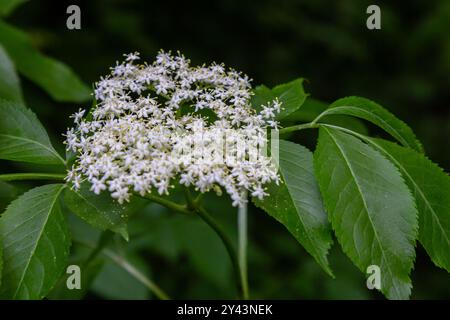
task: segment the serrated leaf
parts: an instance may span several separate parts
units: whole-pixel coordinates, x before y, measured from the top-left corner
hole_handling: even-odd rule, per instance
[[[64,161],[52,146],[47,134],[44,128],[32,111],[17,103],[4,100],[0,100],[0,159],[20,161],[44,164],[64,164]]]
[[[372,145],[382,153],[397,166],[414,195],[419,213],[419,240],[424,247],[434,263],[438,266],[445,269],[450,273],[450,176],[425,156],[411,149],[402,147],[394,143],[384,140],[371,138]]]
[[[408,299],[411,289],[411,281],[409,277],[415,256],[414,246],[418,228],[417,215],[414,200],[396,167],[378,152],[354,137],[338,130],[328,127],[321,127],[319,133],[319,141],[314,156],[314,165],[322,196],[337,238],[344,251],[361,271],[365,273],[368,266],[373,265],[379,266],[381,271],[381,290],[389,299]]]
[[[327,254],[332,242],[329,224],[327,220],[327,216],[324,210],[320,193],[313,171],[313,155],[308,149],[302,146],[288,141],[280,140],[279,145],[279,162],[280,174],[282,178],[282,182],[278,187],[275,183],[269,184],[267,192],[270,195],[261,200],[253,199],[254,203],[263,209],[287,228],[290,232],[299,242],[315,259],[319,264],[328,274],[332,276],[332,272],[329,266],[327,258]]]
[[[0,42],[13,60],[19,72],[45,90],[51,97],[57,101],[68,102],[82,102],[90,99],[90,90],[68,66],[54,59],[47,57],[36,50],[28,37],[26,33],[0,20]]]
[[[325,116],[338,114],[358,117],[366,120],[378,126],[395,138],[403,145],[414,149],[420,152],[423,152],[423,148],[410,127],[387,110],[378,104],[368,99],[353,96],[340,99],[332,103],[329,108],[322,113],[319,119]]]
[[[60,184],[53,184],[34,188],[13,201],[0,218],[0,241],[3,245],[4,257],[3,283],[0,289],[0,296],[9,299],[40,299],[46,296],[58,279],[66,265],[70,244],[70,238],[66,221],[61,211],[58,199],[64,185]]]
[[[380,152],[397,167],[402,175],[413,194],[415,198],[419,215],[419,240],[424,247],[434,263],[438,266],[445,269],[450,272],[450,199],[450,176],[446,173],[438,166],[431,161],[424,155],[413,150],[382,139],[371,138],[346,129],[347,128],[336,128],[345,131],[361,139],[369,144]]]
[[[89,190],[89,184],[84,183],[79,190],[66,189],[64,199],[67,206],[72,212],[94,227],[103,230],[111,230],[123,235],[126,233],[126,227],[128,216],[124,206],[113,200],[109,194],[104,192],[98,195]]]
[[[29,0],[0,0],[0,15],[3,16],[7,16],[19,6],[24,3],[28,1]]]
[[[2,99],[19,102],[23,102],[22,93],[20,86],[20,82],[18,77],[14,66],[10,58],[2,46],[0,44],[0,98]]]
[[[271,89],[263,85],[258,86],[254,90],[254,95],[252,98],[252,104],[257,111],[261,110],[261,105],[267,104],[268,102],[273,101],[276,97],[282,104],[282,108],[281,112],[277,115],[277,119],[279,120],[284,118],[301,107],[305,100],[308,95],[304,92],[303,83],[304,79],[300,78],[284,84],[278,85]]]

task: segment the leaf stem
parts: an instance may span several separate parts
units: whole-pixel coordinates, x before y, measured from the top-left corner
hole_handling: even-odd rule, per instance
[[[49,173],[13,173],[11,174],[0,174],[0,181],[8,181],[29,180],[53,180],[64,181],[64,179],[66,175],[65,174]]]
[[[292,126],[280,129],[279,132],[279,134],[283,134],[301,130],[305,129],[318,128],[319,126],[318,124],[313,121],[313,122],[297,125]]]
[[[169,209],[180,213],[187,214],[191,214],[192,212],[187,207],[187,206],[179,204],[165,198],[151,194],[147,194],[144,196],[139,196],[141,197],[150,200],[163,206]]]

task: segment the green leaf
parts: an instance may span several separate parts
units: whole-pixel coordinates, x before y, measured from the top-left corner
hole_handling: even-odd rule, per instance
[[[262,200],[253,199],[254,203],[263,209],[286,227],[300,243],[315,259],[319,264],[328,274],[332,276],[332,272],[329,266],[327,258],[327,254],[332,242],[329,224],[327,220],[327,216],[324,210],[320,193],[313,171],[313,155],[309,150],[302,146],[288,141],[280,140],[279,147],[279,160],[280,174],[282,178],[282,182],[278,187],[275,183],[269,184],[267,192],[270,194]]]
[[[67,287],[67,280],[72,281],[68,278],[74,274],[70,273],[63,273],[52,290],[46,297],[47,299],[54,300],[80,300],[84,298],[96,277],[101,270],[104,262],[104,257],[100,254],[95,257],[91,257],[93,250],[91,244],[95,245],[100,238],[102,232],[93,228],[74,214],[67,215],[67,220],[72,241],[72,245],[68,262],[69,265],[76,265],[80,266],[81,274],[81,289],[72,290]],[[92,258],[89,263],[86,262],[88,258]]]
[[[45,90],[51,97],[57,101],[68,102],[82,102],[90,99],[90,90],[69,67],[62,63],[46,56],[38,52],[32,44],[26,33],[7,24],[7,23],[0,21],[0,42],[13,60],[19,72]]]
[[[287,127],[298,124],[298,122],[310,122],[316,119],[320,114],[326,110],[329,104],[310,97],[309,95],[303,104],[300,109],[290,114],[290,115],[283,119],[282,124],[283,127]],[[351,116],[339,115],[330,115],[321,121],[323,123],[332,124],[345,127],[355,131],[359,133],[367,135],[368,133],[368,129],[364,122],[357,118]]]
[[[324,111],[328,108],[329,104],[319,100],[315,99],[310,96],[308,96],[302,106],[302,107],[297,110],[291,114],[287,118],[287,120],[297,122],[309,122],[313,120]]]
[[[277,119],[279,120],[284,118],[301,107],[305,100],[308,95],[304,92],[303,83],[304,79],[300,78],[284,84],[278,85],[272,89],[270,89],[262,84],[254,89],[254,95],[252,98],[252,104],[257,111],[261,110],[261,106],[277,98],[278,98],[281,103],[282,111],[278,114]]]
[[[52,146],[45,130],[33,112],[20,104],[3,100],[0,100],[0,159],[29,162],[43,164],[64,164],[64,161]]]
[[[103,230],[110,230],[122,234],[126,233],[126,226],[128,218],[126,207],[121,205],[112,199],[108,192],[104,192],[98,195],[89,190],[89,183],[84,183],[79,190],[66,189],[64,199],[67,206],[72,212],[94,227]]]
[[[18,77],[14,66],[4,48],[0,44],[0,98],[3,99],[18,102],[23,102],[22,94],[20,86],[20,82]]]
[[[59,196],[65,185],[60,184],[53,184],[34,188],[13,201],[0,218],[0,241],[3,245],[4,256],[3,284],[0,290],[0,296],[9,299],[40,299],[46,296],[58,279],[66,265],[70,244],[70,238],[66,221],[59,204]]]
[[[370,139],[372,145],[381,152],[397,166],[414,195],[419,213],[419,240],[424,247],[434,263],[438,266],[450,272],[450,176],[425,156],[411,149],[405,148],[391,142],[380,139]]]
[[[412,268],[415,255],[414,247],[418,229],[417,214],[413,198],[409,190],[395,166],[378,152],[354,137],[335,129],[323,126],[319,132],[319,141],[314,157],[314,165],[320,188],[327,211],[337,238],[344,251],[361,271],[365,273],[368,266],[373,265],[379,266],[381,271],[381,290],[389,299],[408,299],[411,289],[411,282],[409,275]]]
[[[367,127],[364,122],[360,120],[353,117],[341,115],[331,115],[327,117],[321,122],[328,124],[330,124],[342,127],[348,128],[359,133],[366,135],[369,133]]]
[[[20,5],[28,1],[29,0],[0,0],[0,15],[3,16],[7,16],[11,13]]]
[[[0,212],[3,212],[6,208],[9,203],[21,193],[17,187],[12,185],[12,184],[1,181],[0,182]]]
[[[327,115],[335,115],[337,114],[353,116],[364,119],[380,127],[396,139],[403,145],[409,147],[423,153],[423,148],[410,127],[402,121],[395,117],[394,115],[378,104],[368,99],[359,97],[347,97],[338,100],[331,104],[329,108],[322,113],[316,120],[316,121]]]

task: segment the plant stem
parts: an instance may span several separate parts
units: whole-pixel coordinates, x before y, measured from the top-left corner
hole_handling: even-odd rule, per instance
[[[111,250],[107,249],[102,249],[95,254],[101,253],[126,271],[136,279],[148,288],[155,296],[161,300],[170,300],[170,297],[157,285],[151,280],[143,274],[125,259]],[[89,243],[84,241],[79,241],[75,240],[73,241],[77,243],[95,250],[98,246]]]
[[[313,121],[314,122],[297,125],[292,126],[280,129],[279,132],[279,134],[283,134],[301,130],[305,129],[318,128],[319,126],[318,124]]]
[[[169,296],[158,286],[152,281],[121,256],[120,256],[109,250],[104,250],[103,253],[114,262],[125,270],[136,279],[146,286],[153,294],[161,300],[170,300]]]
[[[236,253],[234,246],[231,240],[223,229],[220,225],[204,208],[199,205],[198,197],[194,200],[189,189],[186,187],[184,190],[186,200],[188,204],[188,208],[194,212],[206,223],[213,229],[220,238],[226,249],[231,261],[235,276],[237,284],[238,290],[241,294],[243,299],[248,299],[248,288],[246,284],[246,279],[241,271],[239,260],[239,258]]]
[[[225,247],[230,258],[236,279],[237,283],[238,290],[241,294],[243,299],[247,299],[246,285],[244,284],[246,283],[240,270],[240,266],[238,257],[235,251],[234,246],[231,240],[218,223],[203,207],[196,206],[198,207],[195,210],[199,217],[201,218],[215,231],[222,241]]]
[[[220,225],[204,208],[199,205],[198,200],[200,199],[193,199],[189,189],[184,187],[185,196],[187,201],[187,205],[182,205],[155,195],[149,194],[141,197],[157,203],[173,211],[185,214],[190,214],[195,213],[207,223],[216,233],[222,241],[231,260],[232,265],[237,282],[238,291],[239,291],[244,299],[248,299],[248,287],[245,274],[240,271],[241,270],[238,257],[233,244],[231,240]]]
[[[248,236],[247,227],[248,223],[247,214],[247,203],[240,205],[238,209],[238,252],[240,271],[240,277],[242,281],[243,297],[245,300],[249,299],[249,288],[248,284],[247,263],[247,242]],[[245,198],[247,198],[247,192],[245,192]]]
[[[197,209],[196,208],[196,203],[194,201],[190,191],[188,187],[184,187],[183,190],[185,197],[187,203],[188,209],[193,210]]]
[[[179,204],[167,199],[155,195],[149,194],[144,195],[146,196],[140,196],[143,198],[150,200],[163,206],[169,209],[180,213],[187,214],[191,214],[192,212],[184,205]]]
[[[66,175],[64,174],[50,173],[14,173],[10,174],[0,174],[0,181],[8,181],[27,180],[64,180],[64,179]]]
[[[194,200],[194,202],[195,204],[199,204],[200,202],[203,197],[203,193],[199,193],[198,195]]]

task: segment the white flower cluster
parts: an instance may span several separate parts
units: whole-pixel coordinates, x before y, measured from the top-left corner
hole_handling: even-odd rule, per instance
[[[251,92],[250,79],[233,70],[227,70],[223,65],[213,64],[208,66],[190,67],[190,61],[183,56],[160,52],[154,63],[138,65],[134,62],[140,58],[138,53],[126,55],[126,60],[112,69],[111,74],[97,83],[95,91],[96,105],[86,117],[84,109],[73,115],[75,127],[68,130],[66,136],[67,149],[77,153],[77,158],[66,179],[77,189],[85,179],[90,183],[92,191],[97,194],[107,189],[120,204],[128,200],[133,192],[143,196],[155,189],[160,194],[167,194],[173,180],[178,179],[179,183],[186,186],[192,185],[202,193],[212,189],[219,193],[221,186],[231,196],[234,207],[245,202],[244,191],[248,191],[254,196],[261,198],[265,196],[264,184],[279,180],[276,167],[260,146],[266,144],[266,132],[268,128],[277,129],[277,123],[274,119],[281,106],[276,99],[263,107],[258,115],[250,105]],[[255,152],[254,145],[259,146]]]

